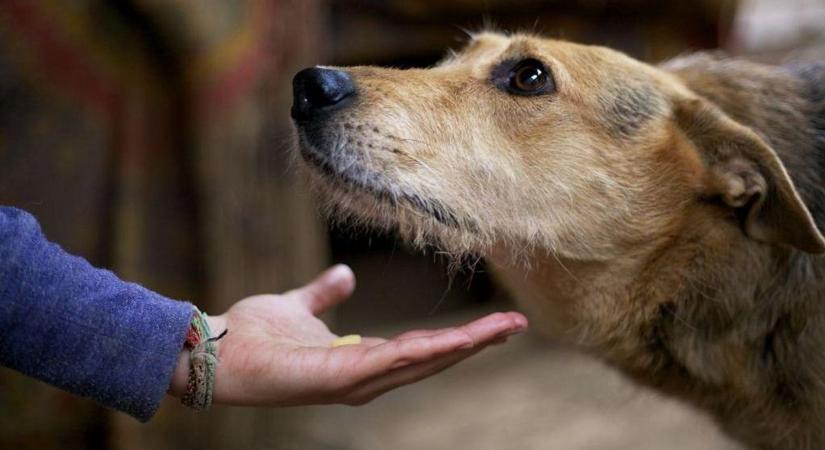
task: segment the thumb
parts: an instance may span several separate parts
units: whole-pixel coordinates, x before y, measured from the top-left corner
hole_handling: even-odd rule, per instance
[[[340,264],[328,269],[322,273],[307,285],[289,292],[285,295],[293,296],[297,296],[302,303],[315,315],[320,314],[350,297],[355,288],[355,277],[351,269],[347,265]]]

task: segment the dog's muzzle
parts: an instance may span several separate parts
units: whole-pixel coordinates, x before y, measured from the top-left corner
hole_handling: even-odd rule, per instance
[[[342,138],[332,119],[335,113],[357,100],[357,90],[352,78],[346,71],[315,67],[302,70],[296,74],[293,80],[294,99],[291,114],[297,128],[301,155],[308,164],[320,172],[340,189],[365,193],[395,207],[401,202],[447,226],[474,231],[478,229],[472,220],[460,217],[439,201],[424,196],[407,187],[398,184],[389,179],[385,171],[373,169],[367,164],[359,141],[358,146],[347,145],[346,139]]]
[[[293,90],[294,98],[291,113],[292,118],[299,124],[311,121],[340,109],[350,102],[356,96],[356,90],[351,76],[346,72],[339,70],[315,67],[305,69],[297,73],[293,80]]]

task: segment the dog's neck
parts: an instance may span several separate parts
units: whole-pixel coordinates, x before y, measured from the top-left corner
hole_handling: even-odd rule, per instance
[[[541,334],[582,346],[614,365],[630,373],[646,374],[660,367],[667,359],[674,358],[670,351],[658,343],[656,333],[661,333],[666,321],[678,314],[674,309],[681,286],[688,290],[683,275],[678,271],[657,270],[657,266],[670,263],[672,257],[667,250],[652,248],[609,261],[590,261],[566,259],[547,252],[537,251],[529,258],[529,268],[510,259],[504,250],[488,257],[498,277],[517,301],[534,318],[532,322]]]
[[[689,401],[715,415],[731,434],[750,442],[767,442],[753,439],[754,424],[761,421],[772,426],[783,423],[793,427],[801,409],[816,424],[817,401],[825,392],[819,378],[825,371],[825,354],[820,350],[825,343],[825,308],[821,300],[823,265],[801,253],[754,244],[751,248],[735,250],[722,261],[702,251],[695,235],[634,257],[602,262],[560,260],[549,254],[534,255],[529,270],[504,258],[488,257],[497,275],[534,319],[532,323],[551,335],[579,345],[641,383]],[[818,429],[813,425],[797,439],[814,439]],[[792,295],[786,286],[794,286]]]
[[[497,275],[517,301],[539,320],[532,321],[541,333],[549,336],[590,346],[596,338],[590,325],[600,323],[606,318],[612,321],[612,317],[593,311],[591,305],[605,306],[614,304],[616,299],[624,298],[629,287],[629,274],[638,272],[642,262],[629,258],[623,258],[612,261],[579,261],[561,258],[549,252],[535,250],[528,258],[529,266],[512,259],[505,249],[493,253],[488,259],[492,264]]]

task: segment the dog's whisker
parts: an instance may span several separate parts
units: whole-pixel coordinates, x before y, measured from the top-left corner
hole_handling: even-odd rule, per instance
[[[408,142],[412,142],[426,145],[428,144],[424,141],[416,139],[411,138],[407,138],[400,137],[396,138],[401,141]]]

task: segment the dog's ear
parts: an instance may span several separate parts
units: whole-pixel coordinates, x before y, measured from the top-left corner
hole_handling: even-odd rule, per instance
[[[703,161],[707,170],[705,180],[706,195],[716,197],[735,210],[741,219],[744,232],[752,239],[766,243],[787,245],[811,253],[825,253],[825,239],[818,229],[810,213],[802,201],[782,163],[773,149],[751,129],[733,120],[718,108],[702,99],[692,98],[674,102],[674,115],[676,123],[695,147]]]

